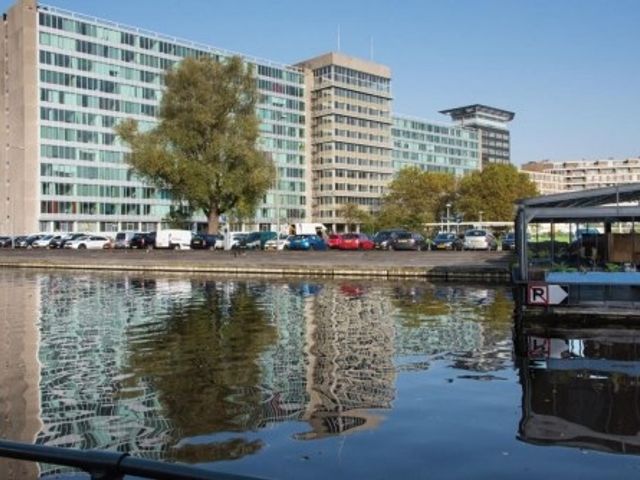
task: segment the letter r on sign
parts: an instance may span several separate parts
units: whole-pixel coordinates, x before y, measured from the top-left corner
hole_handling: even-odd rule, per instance
[[[548,305],[548,285],[528,285],[528,303],[531,305]]]

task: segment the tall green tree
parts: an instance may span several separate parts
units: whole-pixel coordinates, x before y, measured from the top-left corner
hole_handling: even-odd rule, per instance
[[[272,160],[257,148],[259,122],[255,108],[258,96],[255,76],[251,68],[236,56],[220,62],[208,57],[184,59],[175,69],[168,71],[165,78],[166,88],[161,101],[157,127],[145,132],[138,131],[137,121],[129,120],[118,125],[116,131],[131,148],[129,163],[137,173],[158,187],[167,188],[175,198],[183,200],[193,209],[203,211],[208,220],[208,233],[218,233],[220,214],[253,211],[266,191],[274,184],[275,170]]]
[[[460,182],[458,192],[458,199],[455,206],[458,211],[464,212],[466,220],[479,220],[481,210],[483,220],[498,221],[509,221],[514,219],[514,203],[517,199],[538,195],[536,184],[531,181],[527,175],[521,172],[513,165],[490,164],[480,171],[475,171],[463,177]]]
[[[424,231],[424,223],[436,222],[447,203],[452,199],[455,192],[456,182],[455,178],[452,174],[436,172],[424,172],[416,167],[408,167],[399,171],[388,187],[388,193],[383,199],[382,208],[377,222],[379,227],[401,226],[413,230]]]
[[[348,203],[339,208],[339,216],[344,219],[345,223],[347,224],[350,231],[352,231],[356,225],[360,225],[363,230],[370,230],[372,219],[371,215],[366,211],[362,209],[358,204]]]

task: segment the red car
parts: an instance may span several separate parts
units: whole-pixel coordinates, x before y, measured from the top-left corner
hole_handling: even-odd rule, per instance
[[[342,234],[342,242],[338,248],[342,250],[373,250],[375,245],[373,241],[366,235],[362,234],[352,233],[354,234]]]
[[[330,249],[338,249],[342,243],[342,236],[337,234],[333,234],[329,235],[327,244]]]

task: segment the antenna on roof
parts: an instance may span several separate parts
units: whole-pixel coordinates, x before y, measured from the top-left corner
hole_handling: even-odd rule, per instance
[[[337,37],[337,51],[340,52],[341,50],[341,33],[340,24],[338,24]]]

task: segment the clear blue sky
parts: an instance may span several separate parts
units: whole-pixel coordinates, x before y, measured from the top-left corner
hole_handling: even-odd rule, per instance
[[[433,120],[447,120],[437,110],[472,103],[483,103],[517,112],[512,125],[512,159],[516,163],[549,158],[553,160],[640,156],[640,0],[485,0],[235,0],[113,0],[109,1],[51,0],[48,4],[289,64],[337,48],[337,30],[340,24],[342,52],[369,58],[370,38],[374,37],[374,59],[393,68],[394,111]],[[0,0],[3,11],[13,2]]]

